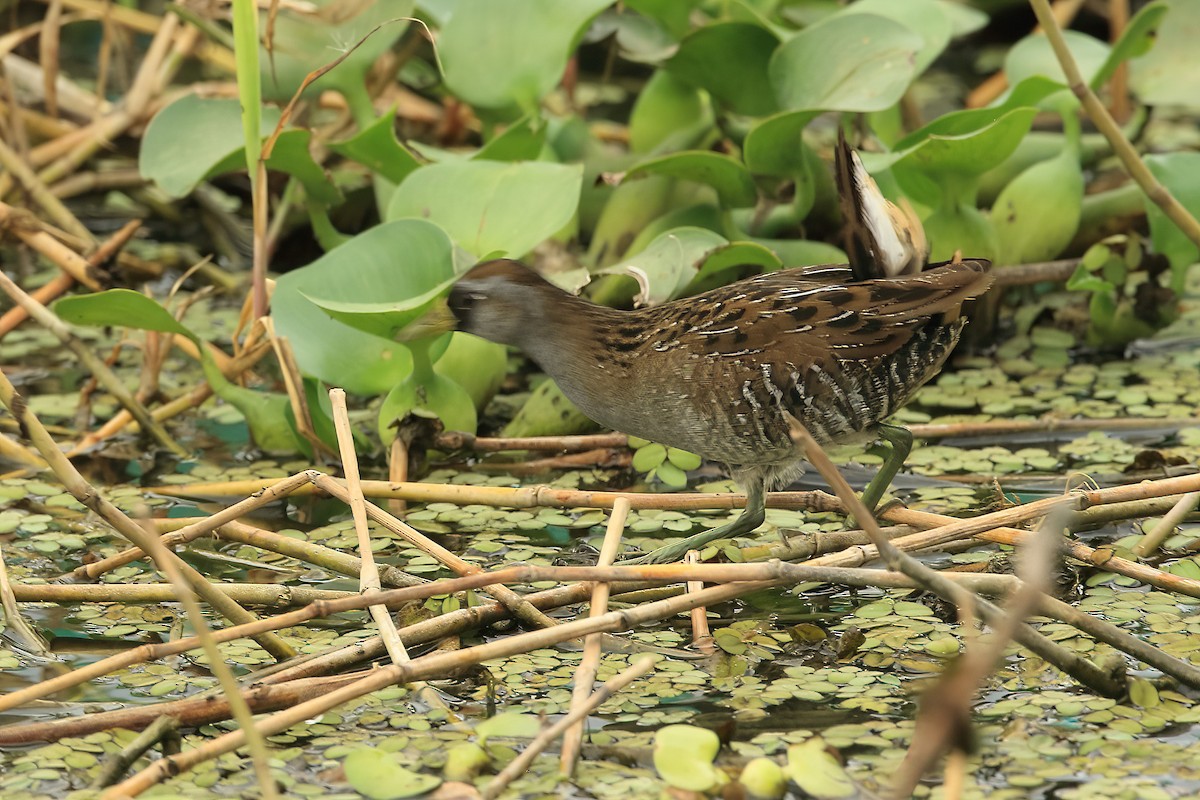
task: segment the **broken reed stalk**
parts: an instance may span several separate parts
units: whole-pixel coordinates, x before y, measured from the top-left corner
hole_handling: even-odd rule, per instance
[[[997,626],[1003,618],[1004,612],[993,604],[974,594],[903,552],[884,536],[878,524],[820,446],[798,420],[793,417],[790,421],[793,439],[834,490],[846,508],[863,524],[880,556],[891,569],[908,575],[931,591],[961,607],[972,605],[989,624]],[[1015,627],[1014,636],[1021,644],[1083,685],[1103,696],[1118,696],[1124,692],[1124,680],[1115,680],[1111,674],[1051,641],[1026,624],[1021,623]]]
[[[260,793],[267,800],[276,800],[278,795],[269,764],[269,756],[264,736],[254,727],[252,713],[243,695],[237,679],[214,639],[197,597],[187,582],[179,566],[182,562],[173,558],[153,531],[146,528],[146,542],[151,549],[147,552],[161,568],[174,589],[209,663],[231,712],[239,727],[247,732],[246,740]]]
[[[904,575],[872,569],[813,568],[776,562],[759,564],[719,564],[628,567],[512,567],[483,576],[450,579],[391,596],[392,607],[431,594],[445,594],[476,587],[484,580],[526,583],[541,580],[606,580],[625,581],[632,576],[672,574],[663,580],[752,581],[766,585],[795,584],[820,575],[824,582],[857,587],[919,588],[919,584]],[[228,710],[203,699],[191,698],[152,706],[90,715],[53,722],[0,728],[0,746],[82,735],[115,726],[137,729],[165,712],[195,726],[227,719]],[[256,687],[247,694],[255,713],[277,710],[316,694],[303,682],[385,654],[377,636],[358,643],[255,673]],[[1044,598],[1041,613],[1064,621],[1192,687],[1200,689],[1200,669],[1151,646],[1111,624],[1085,614],[1060,601]],[[195,637],[161,644],[145,645],[0,697],[1,712],[134,664],[169,657],[197,647]],[[432,642],[449,635],[506,618],[504,606],[495,602],[461,610],[405,627],[400,633],[408,645]],[[335,603],[322,603],[275,618],[274,624],[284,628],[312,618],[366,606],[368,599],[354,595]],[[1020,585],[1013,576],[946,573],[946,577],[979,592],[1001,595]],[[542,608],[577,603],[589,597],[591,586],[586,582],[533,593],[527,599]],[[249,633],[245,628],[215,631],[217,641],[227,641]],[[293,687],[286,692],[269,692],[267,688],[283,683]],[[622,583],[616,587],[618,591],[632,584]]]
[[[1144,558],[1154,553],[1173,532],[1184,519],[1200,502],[1200,492],[1192,492],[1182,496],[1166,515],[1151,530],[1147,531],[1139,542],[1134,547],[1132,552],[1140,558]]]
[[[598,632],[585,637],[582,657],[576,670],[571,705],[572,712],[578,707],[587,703],[597,676],[602,650],[602,637]],[[597,565],[606,567],[612,565],[620,549],[623,531],[630,507],[628,502],[622,500],[615,504],[608,522]],[[565,728],[560,758],[560,769],[568,777],[572,776],[581,750],[584,727],[584,720],[581,714],[578,723]],[[593,585],[589,614],[594,617],[607,613],[610,585],[600,580]]]
[[[150,535],[88,483],[58,447],[56,443],[4,374],[0,370],[0,401],[20,424],[22,429],[50,466],[57,478],[76,499],[96,513],[125,538],[145,551],[151,546]],[[256,617],[234,602],[208,582],[199,572],[168,551],[167,558],[175,562],[191,587],[220,614],[234,624],[256,621]],[[265,633],[254,639],[279,661],[296,655],[294,649],[274,633]]]

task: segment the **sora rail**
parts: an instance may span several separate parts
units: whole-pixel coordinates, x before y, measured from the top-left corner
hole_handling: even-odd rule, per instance
[[[909,276],[856,279],[849,265],[785,270],[746,279],[699,295],[629,312],[600,306],[559,289],[516,260],[493,260],[474,267],[455,284],[448,298],[447,326],[519,348],[549,374],[583,412],[602,425],[725,463],[747,494],[746,510],[733,522],[621,563],[663,563],[714,540],[750,532],[764,521],[764,491],[784,486],[800,472],[801,455],[790,437],[789,417],[795,416],[821,444],[883,439],[891,453],[862,496],[872,511],[908,454],[912,438],[906,429],[881,423],[938,371],[960,336],[965,320],[959,315],[963,302],[984,292],[991,282],[986,260],[948,262]]]

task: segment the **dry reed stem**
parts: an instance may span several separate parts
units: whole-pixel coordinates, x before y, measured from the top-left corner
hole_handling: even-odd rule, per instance
[[[690,614],[692,630],[692,645],[699,651],[710,656],[716,649],[708,622],[707,609],[703,606],[692,609]],[[686,586],[686,592],[693,593],[702,591],[704,587],[703,581],[687,581]],[[699,551],[691,550],[685,555],[684,563],[691,564],[701,563]]]
[[[191,453],[174,440],[161,424],[154,421],[149,412],[125,386],[122,380],[85,344],[72,333],[69,327],[48,309],[25,292],[4,273],[0,270],[0,289],[19,305],[39,324],[75,353],[96,379],[134,418],[138,419],[159,444],[177,456],[187,458]]]
[[[572,712],[587,703],[597,676],[602,648],[602,637],[599,633],[587,635],[584,641],[583,653],[575,674],[571,705]],[[620,550],[623,532],[630,507],[628,501],[618,501],[614,506],[607,526],[598,561],[598,566],[611,566]],[[565,728],[560,759],[560,769],[568,777],[572,776],[581,750],[585,719],[580,715],[578,723]],[[608,582],[595,582],[590,601],[590,616],[599,616],[607,613],[610,588]]]
[[[67,490],[80,502],[95,512],[123,536],[136,545],[149,547],[151,537],[134,521],[122,512],[86,481],[65,456],[38,418],[29,409],[26,401],[17,392],[6,376],[0,370],[0,400],[9,410]],[[254,621],[255,617],[215,588],[196,570],[183,562],[173,553],[168,552],[168,558],[178,561],[178,565],[191,587],[219,613],[234,624]],[[272,632],[255,639],[278,660],[295,656],[294,649]]]
[[[153,530],[145,528],[146,542],[149,546],[148,553],[163,570],[165,576],[175,590],[209,663],[232,714],[241,729],[246,731],[246,739],[260,794],[267,800],[278,798],[274,780],[271,775],[265,738],[254,728],[252,713],[242,693],[237,680],[214,639],[197,597],[188,584],[179,566],[182,562],[172,557]]]

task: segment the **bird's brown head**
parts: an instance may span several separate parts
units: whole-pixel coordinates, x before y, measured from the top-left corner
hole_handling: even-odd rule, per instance
[[[548,294],[559,293],[557,289],[520,262],[507,259],[497,259],[479,264],[463,275],[452,288],[447,300],[448,307],[456,322],[456,329],[502,344],[518,344],[525,338],[537,332],[532,330],[546,312],[545,299]]]

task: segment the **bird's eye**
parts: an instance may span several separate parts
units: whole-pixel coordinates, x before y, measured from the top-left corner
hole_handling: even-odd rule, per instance
[[[486,299],[486,295],[478,290],[473,290],[462,287],[456,287],[451,290],[447,303],[452,313],[461,321],[468,317],[474,305],[478,302]]]

